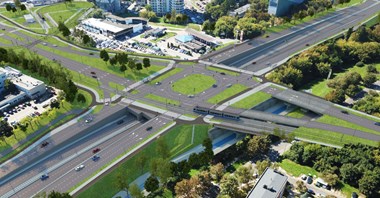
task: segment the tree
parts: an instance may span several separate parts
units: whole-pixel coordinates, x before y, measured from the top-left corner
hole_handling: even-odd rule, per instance
[[[210,138],[206,138],[202,143],[202,144],[205,149],[203,152],[204,152],[207,159],[205,160],[209,162],[210,161],[211,161],[214,155],[212,142]]]
[[[380,189],[380,179],[379,168],[375,168],[375,170],[373,171],[366,171],[363,176],[359,181],[359,191],[365,195],[370,198],[373,197],[377,197],[378,193],[378,192]]]
[[[260,175],[264,172],[266,168],[270,166],[271,164],[269,160],[265,160],[261,161],[257,161],[256,164],[256,168],[258,172],[258,175]]]
[[[353,186],[358,186],[358,182],[362,175],[358,168],[351,163],[346,163],[342,165],[339,170],[340,171],[340,175],[342,179],[342,181],[349,184]]]
[[[193,177],[189,179],[184,179],[179,182],[177,182],[174,189],[175,189],[175,192],[178,197],[187,197],[192,198],[199,197],[199,196],[196,189],[200,184],[198,179],[197,177]]]
[[[15,6],[19,8],[20,8],[21,4],[20,0],[14,0]]]
[[[83,103],[87,102],[86,101],[86,100],[85,96],[81,93],[80,93],[78,94],[77,95],[77,101]]]
[[[377,69],[374,65],[370,64],[372,65],[368,65],[366,69],[368,73],[378,73]]]
[[[143,198],[144,196],[141,190],[138,186],[138,185],[134,183],[135,184],[132,184],[129,188],[130,194],[132,198]]]
[[[110,58],[108,52],[104,49],[100,51],[100,57],[103,61],[107,62]],[[116,64],[115,62],[114,64]]]
[[[244,32],[243,34],[244,38],[242,39],[250,39],[259,36],[262,32],[264,28],[262,25],[254,23],[256,22],[256,19],[254,18],[241,18],[237,23],[237,24],[234,29],[235,37],[238,37],[241,33],[239,32],[243,31]]]
[[[117,64],[117,58],[115,57],[113,57],[109,59],[110,64],[114,66],[115,65]]]
[[[220,183],[220,187],[221,189],[220,193],[223,195],[227,195],[234,198],[239,197],[239,184],[237,179],[234,175],[227,173],[223,176],[223,177]]]
[[[354,31],[353,32],[353,27],[350,27],[347,31],[345,35],[345,40],[348,41],[351,35]]]
[[[7,11],[10,12],[12,10],[12,6],[11,5],[7,3],[6,6],[5,6]]]
[[[224,166],[223,164],[219,162],[220,163],[210,166],[210,172],[212,179],[218,182],[219,182],[222,177],[224,173]]]
[[[303,181],[298,180],[296,183],[296,190],[300,192],[301,193],[305,193],[307,190],[307,188]]]
[[[82,40],[83,44],[88,44],[90,42],[91,38],[86,34],[84,36],[83,34]]]
[[[61,193],[53,190],[53,191],[50,192],[47,197],[50,198],[71,198],[72,196],[65,192],[66,193]]]
[[[377,81],[377,77],[376,74],[372,73],[368,73],[363,79],[363,83],[366,87],[370,87],[371,85]]]
[[[331,186],[333,187],[337,185],[339,181],[339,179],[338,175],[330,171],[325,171],[322,173],[322,177],[324,180],[326,182]]]
[[[64,37],[66,37],[70,35],[71,33],[67,26],[62,22],[60,21],[58,25],[58,30],[61,32]]]
[[[236,175],[237,179],[238,180],[240,184],[246,184],[251,180],[253,179],[253,172],[254,174],[251,164],[247,165],[249,166],[244,165],[239,167],[234,174]]]
[[[136,64],[134,60],[129,60],[128,63],[128,68],[132,69],[130,70],[135,70],[136,68]]]
[[[168,146],[164,138],[160,138],[155,142],[157,142],[156,147],[156,153],[162,157],[162,158],[166,159],[170,157],[170,151]]]
[[[26,6],[23,4],[20,5],[20,10],[22,11],[26,10]]]
[[[150,61],[150,59],[148,58],[143,58],[143,67],[145,68],[149,68],[151,66]]]
[[[350,84],[346,90],[346,94],[351,97],[353,97],[361,90],[359,86],[357,85],[351,84],[351,86]]]
[[[145,9],[148,11],[153,11],[152,6],[150,4],[146,4],[148,5],[145,5]]]
[[[234,29],[237,24],[237,22],[235,18],[230,16],[224,16],[220,18],[219,18],[216,23],[215,26],[214,35],[222,37],[231,38],[233,37],[234,33]]]
[[[16,7],[12,7],[12,12],[16,12],[17,10],[17,8]]]
[[[266,136],[255,136],[250,140],[249,141],[247,146],[248,151],[248,155],[252,157],[256,155],[260,155],[265,154],[268,152],[270,145],[270,143]]]
[[[165,186],[168,181],[168,180],[173,174],[171,167],[170,161],[167,159],[159,158],[153,159],[150,165],[150,171],[152,175],[156,176],[160,179],[159,181]]]
[[[128,54],[127,54],[123,52],[124,53],[119,53],[115,55],[115,56],[117,60],[120,65],[124,65],[128,63],[129,63],[129,61]]]
[[[120,71],[123,72],[124,72],[128,69],[127,68],[125,65],[121,65],[120,67]]]
[[[144,187],[148,192],[152,192],[156,191],[159,187],[159,182],[157,178],[155,176],[151,175],[145,182]]]
[[[117,176],[116,179],[116,185],[119,190],[122,190],[127,192],[127,196],[129,193],[129,184],[127,180],[128,176],[129,176],[128,172],[122,173],[124,172],[120,171]]]
[[[345,99],[345,95],[343,90],[339,89],[338,90],[334,89],[335,90],[332,90],[328,93],[326,94],[325,99],[334,103],[340,103],[344,101]]]
[[[140,71],[144,68],[143,67],[142,63],[137,63],[136,65],[136,69],[139,71]]]
[[[143,173],[145,165],[146,165],[148,159],[146,155],[145,154],[144,152],[140,157],[136,159],[135,163],[136,167],[139,167],[141,171],[141,175]]]

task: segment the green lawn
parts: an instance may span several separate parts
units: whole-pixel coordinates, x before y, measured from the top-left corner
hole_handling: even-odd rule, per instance
[[[302,118],[305,114],[305,112],[300,109],[302,108],[297,108],[287,114],[286,116],[292,117],[295,118]]]
[[[54,47],[47,46],[41,45],[43,44],[38,44],[37,47],[51,52],[60,56],[65,57],[80,63],[111,73],[120,77],[124,77],[131,80],[137,81],[142,79],[162,69],[164,66],[151,65],[148,69],[144,69],[140,71],[133,71],[129,69],[127,69],[124,73],[120,71],[118,66],[112,66],[107,62],[108,63],[105,62],[97,56],[90,57],[88,56],[81,56],[77,54],[71,53],[64,51],[55,49]]]
[[[201,25],[190,23],[189,22],[188,27],[198,31],[201,31]]]
[[[367,128],[350,122],[334,117],[327,115],[323,115],[323,116],[317,119],[317,123],[318,122],[324,123],[332,125],[340,126],[357,130],[364,132],[372,133],[373,134],[380,135],[380,132],[370,129]]]
[[[235,76],[239,76],[240,74],[241,73],[225,69],[215,67],[211,66],[207,66],[206,68],[208,69],[206,70],[215,71],[219,73],[223,72],[228,75]]]
[[[296,137],[307,139],[313,141],[321,142],[325,143],[339,146],[343,146],[345,144],[352,143],[357,144],[355,143],[360,143],[369,145],[373,146],[377,146],[378,144],[377,142],[348,135],[341,134],[341,133],[324,130],[312,128],[300,127],[293,131]]]
[[[164,39],[167,39],[177,35],[176,33],[172,32],[167,32],[164,36],[151,40],[151,42],[156,43]]]
[[[216,51],[224,48],[228,46],[232,45],[236,43],[236,41],[230,41],[232,42],[225,43],[216,47],[215,50]]]
[[[143,97],[149,99],[160,102],[164,104],[169,104],[173,105],[178,106],[180,105],[180,101],[167,98],[163,97],[153,94],[147,94],[147,95]]]
[[[119,165],[117,168],[98,180],[89,188],[85,190],[78,195],[79,198],[98,197],[100,195],[103,197],[111,197],[115,195],[119,190],[115,184],[116,177],[120,171],[129,172],[128,178],[128,182],[132,182],[141,175],[149,170],[149,164],[153,159],[157,157],[156,148],[156,142],[153,142],[147,146],[126,161]],[[195,130],[195,137],[194,142],[195,143],[191,144],[192,131],[193,125],[180,125],[168,131],[165,135],[161,136],[167,144],[170,150],[171,157],[174,157],[202,143],[207,136],[209,127],[208,125],[196,125]],[[136,167],[135,164],[136,159],[142,156],[146,156],[148,160],[145,167]]]
[[[317,175],[317,177],[319,173],[315,170],[312,168],[298,164],[288,159],[283,159],[280,163],[279,161],[279,166],[283,169],[290,175],[297,177],[301,176],[303,174],[308,175],[309,173],[313,175]]]
[[[180,93],[186,95],[191,95],[198,94],[210,88],[214,83],[215,85],[216,81],[213,77],[205,75],[199,74],[191,74],[177,81],[172,84],[172,90],[178,93]]]
[[[231,105],[232,107],[244,109],[250,109],[259,104],[271,98],[271,95],[261,91],[259,91]]]
[[[221,102],[241,92],[242,92],[249,88],[248,87],[244,85],[240,84],[235,84],[230,87],[231,88],[226,88],[225,90],[221,92],[216,95],[215,95],[207,100],[208,103],[216,104]]]
[[[336,8],[343,8],[355,5],[356,4],[360,4],[364,1],[362,0],[351,0],[347,3],[335,5]]]
[[[104,93],[102,89],[100,89],[100,87],[102,84],[101,82],[96,80],[96,79],[86,76],[75,71],[69,70],[70,74],[71,72],[72,80],[75,82],[84,85],[93,89],[99,93],[100,98],[104,98]]]
[[[175,68],[173,69],[172,69],[169,71],[155,78],[151,81],[150,80],[149,84],[153,85],[157,82],[160,82],[167,78],[176,74],[182,71],[184,69],[182,68]]]
[[[60,22],[64,22],[77,12],[77,10],[73,9],[75,10],[64,10],[62,11],[49,13],[49,14],[52,18],[57,24]]]
[[[69,10],[78,10],[81,8],[90,8],[94,5],[93,4],[85,1],[74,1],[71,3],[66,3],[68,4],[62,3],[54,4],[44,7],[39,10],[39,12],[45,14],[43,13],[48,13],[52,12],[55,13],[60,11]]]
[[[109,82],[109,87],[113,89],[119,91],[123,91],[121,90],[125,89],[125,87],[119,84],[113,82]]]
[[[26,22],[24,17],[22,17],[26,14],[29,14],[29,12],[30,11],[26,10],[23,11],[20,10],[16,12],[9,11],[11,12],[5,11],[1,13],[1,14],[9,18],[13,21],[22,25]]]

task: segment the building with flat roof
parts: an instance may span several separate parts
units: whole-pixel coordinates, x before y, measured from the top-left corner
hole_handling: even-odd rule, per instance
[[[81,26],[87,31],[94,33],[100,34],[111,38],[119,38],[125,36],[129,34],[138,32],[143,30],[143,25],[142,23],[136,24],[126,24],[114,22],[110,21],[112,20],[104,19],[100,19],[91,18],[84,20],[81,22]]]
[[[46,85],[41,81],[32,77],[25,75],[23,75],[20,71],[8,66],[4,68],[0,68],[0,77],[3,84],[6,78],[11,80],[11,81],[16,87],[19,93],[15,94],[9,94],[7,95],[1,94],[0,101],[0,111],[9,106],[12,106],[21,102],[28,99],[35,99],[41,96],[46,93]],[[5,72],[5,79],[2,80],[4,76]]]
[[[247,198],[282,198],[283,193],[285,189],[287,182],[287,176],[286,176],[279,172],[270,168],[266,168],[266,169],[250,192],[248,193]]]
[[[4,90],[4,86],[6,77],[6,73],[4,69],[2,68],[0,68],[0,95]]]
[[[207,45],[212,46],[218,46],[220,43],[213,37],[208,35],[201,32],[199,32],[191,28],[186,28],[186,33],[193,36],[195,40],[196,40]]]
[[[283,16],[289,13],[290,10],[293,5],[297,5],[302,3],[305,0],[269,0],[268,9],[268,13],[272,15],[279,16]]]
[[[182,13],[184,9],[184,0],[148,0],[147,4],[151,5],[153,12],[157,13],[156,14],[156,15],[161,16],[165,15],[167,13],[171,13],[173,9],[174,11],[175,9],[176,13]]]
[[[230,11],[229,14],[231,16],[236,17],[234,16],[243,17],[245,14],[249,9],[251,4],[247,4],[238,8],[233,11]]]

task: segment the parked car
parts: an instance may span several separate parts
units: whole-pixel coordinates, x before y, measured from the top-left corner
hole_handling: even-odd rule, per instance
[[[348,111],[344,110],[342,110],[341,113],[346,114],[348,114]]]
[[[85,166],[82,164],[78,166],[75,168],[75,171],[79,171],[83,169]]]
[[[307,176],[306,175],[302,175],[301,178],[302,180],[306,180],[307,178]]]
[[[313,180],[311,176],[308,176],[307,181],[308,184],[312,184]]]
[[[154,127],[150,126],[145,129],[148,131],[152,130],[152,128]]]
[[[308,189],[307,192],[312,195],[315,195],[315,193],[312,189]]]
[[[380,126],[380,122],[375,122],[374,125]]]
[[[41,175],[40,179],[43,181],[49,178],[48,174],[46,172],[45,174]]]
[[[351,198],[358,198],[358,194],[356,192],[352,192]]]
[[[98,148],[94,148],[96,149],[92,149],[94,150],[92,151],[94,154],[100,151],[102,149]]]

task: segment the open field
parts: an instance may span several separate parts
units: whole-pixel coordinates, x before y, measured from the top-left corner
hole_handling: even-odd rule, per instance
[[[216,83],[216,81],[213,77],[205,75],[199,74],[191,74],[177,81],[172,84],[172,90],[178,93],[184,94],[185,95],[194,94],[198,94],[212,87],[212,85]]]
[[[302,175],[303,174],[308,175],[310,172],[310,174],[318,176],[319,174],[317,171],[310,167],[306,166],[300,165],[288,159],[285,159],[280,162],[279,161],[279,166],[285,170],[288,174],[294,176],[294,177],[298,177]]]
[[[180,101],[167,98],[163,97],[153,94],[147,94],[147,95],[143,97],[149,99],[160,102],[164,104],[174,105],[178,106],[180,105]]]
[[[261,91],[259,91],[231,105],[232,107],[244,109],[250,109],[259,104],[271,98],[271,95]]]
[[[225,90],[221,92],[216,95],[215,95],[207,100],[208,103],[216,104],[221,102],[222,101],[227,99],[239,93],[244,91],[244,90],[248,89],[248,87],[244,85],[240,84],[235,84],[230,87],[225,89]]]
[[[132,182],[137,178],[144,173],[149,171],[149,165],[153,158],[157,158],[156,149],[157,141],[154,141],[123,163],[113,171],[103,177],[90,187],[77,196],[80,198],[97,197],[100,193],[104,197],[112,197],[120,190],[116,187],[115,183],[118,173],[122,171],[128,174],[128,182]],[[195,131],[196,131],[195,139],[193,144],[191,144],[192,129],[193,125],[180,125],[168,131],[165,135],[161,136],[164,140],[170,150],[170,154],[172,158],[202,143],[202,142],[207,136],[209,125],[196,125]],[[140,156],[144,156],[148,158],[146,165],[138,170],[131,168],[135,167],[136,159],[142,157]]]
[[[292,117],[295,118],[301,118],[306,114],[299,108],[297,108],[287,114],[286,116]]]

